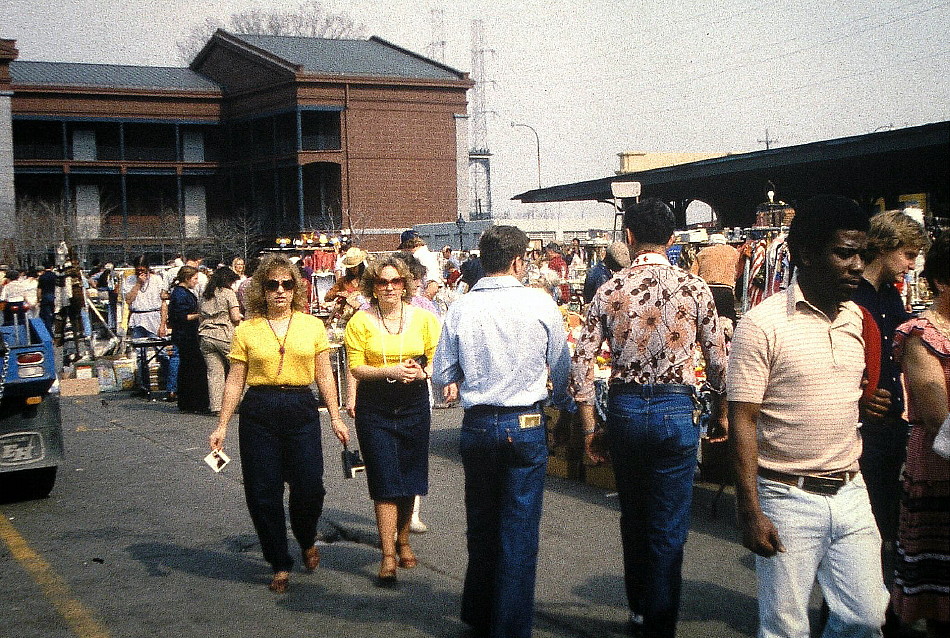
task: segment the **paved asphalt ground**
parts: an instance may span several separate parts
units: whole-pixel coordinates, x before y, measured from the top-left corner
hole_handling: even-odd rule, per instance
[[[225,449],[235,461],[216,475],[203,462],[213,418],[179,413],[172,404],[150,402],[126,392],[62,400],[67,458],[50,499],[0,505],[0,638],[195,636],[261,637],[266,636],[464,636],[458,613],[466,559],[462,472],[457,446],[460,409],[436,410],[433,417],[429,496],[423,500],[423,517],[431,532],[412,538],[421,566],[400,571],[396,588],[378,588],[374,578],[379,561],[373,512],[363,477],[343,480],[336,441],[324,427],[327,499],[320,527],[323,561],[316,574],[293,573],[289,593],[279,597],[266,589],[270,577],[244,506],[235,422]],[[617,502],[608,492],[572,480],[547,477],[534,625],[536,638],[579,636],[606,638],[624,634],[627,615],[622,583]],[[710,510],[718,486],[697,484],[692,526],[685,559],[680,636],[690,638],[753,636],[756,625],[755,581],[751,555],[737,542],[732,493],[724,493],[717,516]]]

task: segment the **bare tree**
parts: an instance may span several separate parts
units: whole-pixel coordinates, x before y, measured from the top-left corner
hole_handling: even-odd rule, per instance
[[[35,265],[41,263],[48,252],[61,241],[73,242],[73,230],[60,200],[55,201],[36,196],[24,195],[17,199],[16,206],[15,240],[19,261]]]
[[[347,208],[343,211],[343,226],[348,230],[351,240],[354,245],[360,245],[366,235],[367,223],[371,217],[368,210]]]
[[[253,9],[233,14],[226,20],[207,16],[202,23],[193,27],[186,36],[177,43],[180,56],[186,63],[191,61],[206,43],[213,32],[219,28],[237,33],[267,35],[286,35],[341,39],[346,38],[363,38],[366,28],[343,13],[334,13],[327,10],[319,0],[305,0],[293,10],[286,11]]]
[[[219,218],[209,223],[209,233],[213,238],[219,253],[219,259],[223,260],[227,255],[239,255],[245,258],[255,251],[263,231],[263,226],[259,217],[255,216],[248,209],[241,207],[232,216],[225,218]]]

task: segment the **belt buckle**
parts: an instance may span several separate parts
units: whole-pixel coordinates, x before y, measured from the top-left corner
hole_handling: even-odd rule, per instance
[[[833,496],[837,494],[840,489],[845,483],[845,479],[838,479],[819,477],[809,477],[799,476],[797,486],[804,491],[816,494]]]

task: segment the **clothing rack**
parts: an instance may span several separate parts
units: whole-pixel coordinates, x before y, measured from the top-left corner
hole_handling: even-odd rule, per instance
[[[776,236],[788,232],[789,226],[758,226],[743,228],[741,232],[745,243],[751,240],[756,242],[768,238],[771,234]],[[743,269],[744,273],[743,280],[741,311],[743,314],[749,310],[750,304],[748,289],[751,275],[752,260],[747,259]],[[774,266],[766,257],[763,266],[764,270],[764,279],[766,287],[771,280],[775,273]]]

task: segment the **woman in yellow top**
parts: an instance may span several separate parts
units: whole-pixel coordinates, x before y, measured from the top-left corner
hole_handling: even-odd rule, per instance
[[[239,442],[246,500],[265,557],[275,573],[269,588],[279,593],[286,591],[293,559],[289,556],[283,505],[284,482],[289,485],[289,515],[292,532],[300,545],[305,569],[313,572],[321,559],[315,543],[317,524],[324,503],[323,456],[317,400],[310,387],[315,380],[330,414],[331,428],[338,439],[345,444],[349,439],[348,429],[339,414],[337,392],[328,353],[329,344],[323,321],[303,312],[307,307],[307,290],[298,270],[285,256],[277,255],[265,258],[248,284],[246,302],[251,318],[236,327],[229,356],[231,366],[226,379],[218,425],[208,438],[212,450],[222,449],[230,419],[240,403]],[[249,387],[242,401],[245,384]]]
[[[344,338],[350,370],[358,382],[355,410],[356,432],[365,462],[369,492],[374,502],[382,555],[379,578],[382,583],[395,582],[397,565],[404,568],[416,567],[417,560],[409,544],[409,530],[415,496],[428,494],[428,450],[431,419],[427,381],[431,373],[431,362],[439,336],[440,328],[438,320],[431,312],[410,306],[410,274],[405,262],[390,256],[370,264],[362,280],[364,295],[371,300],[370,308],[357,312],[347,324]]]

